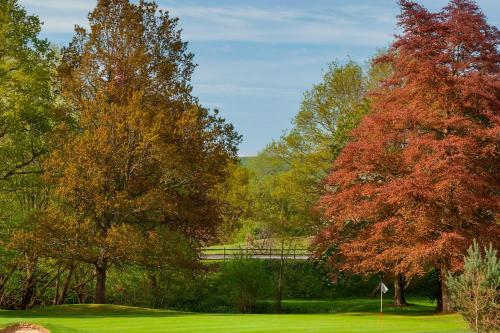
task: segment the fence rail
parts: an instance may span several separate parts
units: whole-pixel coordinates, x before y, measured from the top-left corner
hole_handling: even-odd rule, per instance
[[[278,248],[270,248],[266,249],[262,248],[228,248],[223,247],[219,248],[214,248],[204,249],[201,254],[201,260],[231,260],[243,258],[252,259],[267,259],[271,260],[280,259],[282,255],[282,250]],[[283,251],[283,258],[290,260],[307,260],[310,256],[309,250],[305,248],[285,248]]]

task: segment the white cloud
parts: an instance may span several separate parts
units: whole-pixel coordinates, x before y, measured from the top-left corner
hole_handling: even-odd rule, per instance
[[[70,34],[74,31],[74,27],[76,24],[84,27],[88,27],[87,14],[94,8],[96,1],[94,0],[68,0],[64,1],[58,0],[19,0],[20,4],[26,7],[27,11],[31,14],[38,15],[43,23],[42,29],[45,34]]]
[[[198,82],[195,87],[195,92],[203,94],[221,94],[225,95],[262,96],[290,95],[296,95],[296,90],[292,88],[278,87],[265,87],[234,84],[202,83]]]
[[[89,11],[95,6],[96,2],[95,0],[49,0],[20,0],[20,3],[25,6],[35,7],[41,9],[48,9],[60,11]]]
[[[168,10],[175,16],[180,18],[180,24],[184,31],[184,39],[195,41],[231,41],[285,43],[340,43],[348,45],[385,45],[391,36],[394,15],[383,8],[372,7],[368,5],[360,6],[346,5],[337,7],[325,12],[284,8],[273,8],[250,6],[232,6],[218,7],[206,5],[184,6],[177,3],[172,3],[162,9]],[[43,32],[48,34],[72,33],[75,24],[87,27],[87,14],[95,6],[96,0],[20,0],[20,4],[27,7],[30,12],[39,15],[44,23]]]
[[[172,15],[180,17],[185,33],[185,37],[189,40],[216,41],[227,41],[307,43],[342,43],[350,45],[384,45],[391,38],[393,22],[389,19],[391,15],[386,11],[367,6],[359,7],[340,7],[327,13],[323,13],[271,8],[267,9],[246,6],[224,8],[204,6],[172,6],[164,9],[171,11]]]

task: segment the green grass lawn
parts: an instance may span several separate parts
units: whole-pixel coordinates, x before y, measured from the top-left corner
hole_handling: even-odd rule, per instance
[[[386,313],[380,316],[374,308],[376,300],[344,300],[331,302],[328,306],[333,306],[338,312],[330,314],[290,314],[282,315],[260,314],[200,314],[107,305],[102,306],[92,305],[67,305],[24,311],[0,311],[0,327],[10,323],[23,322],[37,323],[50,329],[54,333],[90,332],[95,333],[137,333],[142,332],[153,333],[157,332],[174,333],[186,332],[221,333],[310,333],[399,332],[411,332],[415,333],[444,332],[454,333],[467,332],[465,322],[457,315],[435,315],[428,304],[419,304],[401,311],[388,307]],[[305,301],[292,301],[285,301],[286,306],[304,306]],[[329,301],[314,301],[309,305],[317,306]]]
[[[246,242],[239,242],[241,243],[224,244],[220,244],[207,247],[203,249],[203,252],[210,254],[221,254],[224,252],[223,248],[225,248],[225,254],[237,254],[241,253],[243,254],[248,245]],[[285,249],[291,250],[294,249],[300,249],[304,251],[296,253],[308,253],[307,249],[309,248],[311,241],[311,237],[289,237],[285,242]],[[254,241],[253,248],[256,249],[260,249],[261,245],[263,250],[267,250],[269,248],[268,244],[272,243],[272,247],[275,251],[280,249],[280,243],[279,239],[259,239]]]

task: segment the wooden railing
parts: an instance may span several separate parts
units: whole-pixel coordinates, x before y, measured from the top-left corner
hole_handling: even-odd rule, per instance
[[[231,248],[221,247],[219,248],[211,248],[203,249],[201,255],[201,260],[221,260],[248,259],[252,258],[255,259],[266,259],[270,260],[277,259],[281,259],[282,254],[285,260],[307,260],[310,256],[309,250],[305,248],[285,248],[282,253],[282,249],[278,248]]]

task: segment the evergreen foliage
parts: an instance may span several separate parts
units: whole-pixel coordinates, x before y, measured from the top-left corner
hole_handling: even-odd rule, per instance
[[[478,333],[483,332],[496,332],[500,330],[500,263],[497,252],[490,243],[488,248],[484,247],[484,255],[478,243],[474,240],[473,245],[468,249],[467,254],[464,259],[463,273],[457,276],[449,275],[447,281],[452,296],[451,298],[454,308],[461,313],[473,331]]]

